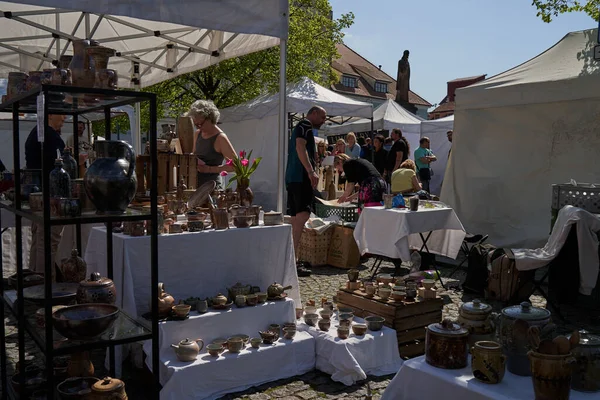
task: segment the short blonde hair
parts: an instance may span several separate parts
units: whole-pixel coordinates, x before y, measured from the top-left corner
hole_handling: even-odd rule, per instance
[[[413,160],[408,159],[401,163],[400,168],[409,169],[416,171],[416,166]]]
[[[356,143],[356,134],[355,136],[354,132],[351,132],[346,135],[346,141],[350,141],[347,139],[352,138],[353,138]]]
[[[344,154],[337,154],[334,158],[334,165],[340,164],[344,165],[343,164],[351,159],[348,155]]]
[[[190,107],[189,111],[184,115],[194,118],[200,116],[205,118],[211,121],[214,125],[218,123],[220,117],[220,113],[218,109],[212,101],[208,100],[196,100]]]
[[[342,138],[338,139],[336,142],[336,145],[343,144],[345,145],[347,143],[343,140],[345,139],[340,139]]]

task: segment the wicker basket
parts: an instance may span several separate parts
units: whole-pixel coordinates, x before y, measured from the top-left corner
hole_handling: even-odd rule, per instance
[[[314,266],[325,265],[327,262],[330,240],[334,229],[327,229],[323,234],[318,234],[316,230],[308,228],[304,228],[300,243],[299,254],[299,260],[308,262]]]
[[[350,207],[339,207],[326,205],[316,201],[315,209],[315,213],[317,217],[324,218],[334,215],[338,216],[345,222],[357,222],[359,217],[358,210],[358,206]]]

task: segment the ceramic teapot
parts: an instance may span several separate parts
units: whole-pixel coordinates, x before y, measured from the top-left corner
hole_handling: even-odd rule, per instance
[[[279,297],[283,294],[285,290],[288,290],[292,288],[292,285],[284,287],[282,285],[275,282],[268,287],[267,292],[269,298]]]
[[[172,306],[175,305],[175,301],[173,297],[169,294],[165,292],[164,288],[164,284],[162,282],[158,284],[158,290],[159,294],[158,301],[158,313],[160,318],[166,318],[171,314]]]
[[[171,344],[175,351],[177,358],[181,361],[187,362],[195,360],[197,356],[204,346],[204,343],[202,339],[191,340],[188,337],[184,340],[180,341],[177,345]]]
[[[230,298],[234,300],[237,295],[242,295],[246,296],[252,292],[252,286],[248,284],[249,285],[243,285],[239,282],[230,288],[227,288],[229,295]]]

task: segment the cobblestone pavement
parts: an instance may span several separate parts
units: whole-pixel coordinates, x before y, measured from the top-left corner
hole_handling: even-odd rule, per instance
[[[273,382],[238,393],[230,394],[219,400],[236,400],[240,399],[259,400],[277,399],[282,400],[339,399],[365,399],[369,391],[374,399],[379,399],[393,376],[371,377],[352,386],[348,386],[332,381],[328,375],[318,371],[314,371],[303,375]],[[318,301],[323,297],[331,298],[347,280],[346,270],[329,267],[314,267],[312,276],[300,278],[300,292],[303,300],[312,299]],[[445,284],[456,288],[440,291],[445,303],[443,313],[444,317],[457,319],[459,307],[463,302],[472,300],[474,297],[456,289],[459,282],[465,275],[464,271],[459,271],[450,279],[444,279]],[[592,330],[600,331],[600,326],[597,313],[591,315],[582,310],[560,309],[570,322],[577,324],[578,328],[585,327]],[[14,372],[14,364],[18,360],[16,322],[11,316],[5,320],[9,367],[9,377]],[[144,394],[143,381],[139,372],[125,366],[124,375],[130,400],[143,400],[147,398]],[[367,261],[359,268],[361,278],[369,277],[373,259]],[[27,354],[36,356],[40,354],[34,344],[28,340],[26,347]],[[535,306],[545,307],[546,303],[543,297],[534,295],[530,298]],[[380,272],[394,272],[393,264],[384,262]],[[93,356],[94,363],[97,367],[102,365],[103,353]],[[442,276],[447,276],[453,269],[443,266],[440,270]],[[572,330],[574,325],[560,325],[563,331]],[[497,312],[501,309],[502,304],[492,304]],[[36,361],[43,362],[41,357],[36,357]]]

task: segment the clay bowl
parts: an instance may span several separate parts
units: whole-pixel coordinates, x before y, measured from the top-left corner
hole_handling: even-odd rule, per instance
[[[305,306],[304,309],[305,315],[314,314],[316,314],[317,308],[316,306]]]
[[[406,292],[399,291],[395,291],[393,292],[392,293],[392,299],[395,301],[400,301],[404,300],[406,296]]]
[[[183,304],[179,304],[172,307],[172,309],[173,315],[179,318],[185,318],[189,313],[191,309],[191,305]]]
[[[222,350],[228,349],[227,348],[227,339],[220,338],[218,339],[213,340],[211,344],[213,344],[221,346]]]
[[[337,334],[340,339],[344,340],[348,338],[349,334],[349,328],[345,326],[338,326],[337,329]]]
[[[422,280],[423,287],[426,289],[432,289],[435,285],[435,280],[431,279],[426,279]]]
[[[259,348],[261,343],[263,339],[259,338],[252,338],[251,340],[250,338],[250,343],[253,348]]]
[[[233,223],[236,228],[247,228],[251,226],[253,222],[254,216],[248,215],[238,215],[233,217]]]
[[[39,327],[44,328],[45,326],[45,308],[41,308],[36,311],[35,315],[36,317],[36,321]],[[63,305],[59,305],[57,306],[53,306],[52,309],[52,313],[62,308],[67,307]]]
[[[230,337],[232,338],[229,339],[234,338],[238,338],[242,340],[244,344],[244,345],[248,345],[247,344],[249,340],[250,339],[248,335],[240,334]]]
[[[236,337],[232,337],[227,340],[228,347],[228,351],[231,353],[239,353],[244,347],[244,343],[242,338]]]
[[[388,274],[380,274],[378,275],[377,276],[377,281],[378,281],[384,284],[389,285],[389,284],[394,282],[395,278],[392,275]]]
[[[257,297],[257,298],[258,303],[262,303],[261,304],[266,302],[268,296],[267,293],[263,292],[258,292],[260,293],[256,293]]]
[[[305,314],[304,319],[306,324],[310,326],[315,326],[319,318],[319,315],[315,313],[316,314]]]
[[[378,291],[378,295],[382,298],[380,299],[387,300],[390,296],[392,291],[391,290],[391,289],[385,287],[381,287]]]
[[[78,340],[90,340],[98,337],[111,328],[119,314],[119,309],[117,306],[108,304],[79,304],[72,306],[68,306],[54,312],[52,316],[54,328],[63,336],[69,339]]]
[[[367,329],[367,325],[365,324],[355,324],[351,326],[353,333],[358,336],[362,336],[366,333]]]
[[[259,331],[259,333],[263,341],[263,343],[268,344],[273,344],[274,341],[278,339],[276,339],[276,334],[272,332],[268,331]]]
[[[373,316],[369,316],[365,318],[365,319],[368,329],[372,331],[378,331],[382,329],[385,320],[383,317]]]
[[[246,304],[249,306],[256,306],[258,302],[258,296],[255,294],[250,294],[246,296]]]
[[[57,386],[57,390],[59,393],[61,398],[67,400],[81,400],[88,399],[91,392],[91,387],[100,379],[93,377],[73,377],[67,379],[62,382]]]
[[[289,328],[283,328],[284,334],[284,339],[290,340],[294,337],[296,333],[296,329],[294,327],[293,329]]]
[[[340,313],[339,316],[339,320],[347,320],[352,321],[354,317],[354,314],[352,313]]]
[[[329,330],[331,325],[331,321],[329,320],[322,319],[318,321],[318,325],[320,330],[325,332]]]
[[[222,345],[220,344],[211,343],[206,346],[207,348],[208,353],[213,357],[218,357],[220,353],[224,350]]]
[[[332,312],[328,309],[324,310],[321,310],[319,313],[322,319],[326,320],[330,320],[332,315]]]

